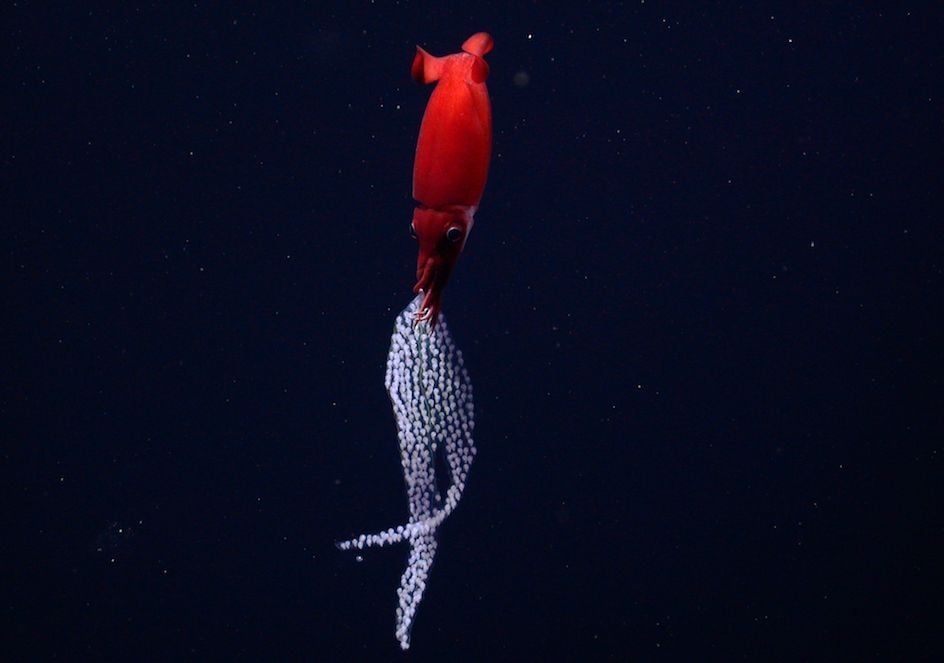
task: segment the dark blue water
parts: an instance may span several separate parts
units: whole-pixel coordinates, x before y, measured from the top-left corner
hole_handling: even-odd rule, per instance
[[[392,414],[382,381],[393,318],[410,301],[417,251],[408,231],[413,150],[428,91],[409,79],[414,43],[444,55],[477,30],[489,30],[495,141],[490,178],[474,228],[443,303],[475,386],[477,458],[461,505],[442,528],[438,557],[412,634],[414,660],[917,660],[941,657],[942,389],[941,10],[931,2],[876,10],[840,3],[667,6],[659,3],[417,5],[320,3],[283,7],[104,5],[48,8],[20,1],[3,9],[0,193],[4,256],[0,588],[4,650],[16,660],[392,660],[401,656],[393,635],[395,591],[407,554],[404,546],[365,551],[362,562],[332,546],[339,539],[406,521],[407,509]]]

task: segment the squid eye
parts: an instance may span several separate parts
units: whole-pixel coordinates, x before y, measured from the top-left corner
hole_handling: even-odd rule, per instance
[[[450,242],[455,243],[461,240],[463,235],[462,230],[458,227],[454,226],[449,228],[446,232],[446,237]]]
[[[417,239],[417,236],[414,224],[411,221],[410,226],[410,235],[413,239]]]

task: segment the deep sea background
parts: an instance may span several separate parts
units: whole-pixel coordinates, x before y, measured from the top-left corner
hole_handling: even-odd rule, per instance
[[[940,3],[378,2],[337,3],[7,3],[0,12],[0,217],[3,289],[0,400],[0,625],[5,660],[941,660],[944,606],[942,244],[942,7]],[[491,177],[471,237],[446,293],[444,309],[475,384],[478,454],[463,502],[441,531],[439,552],[406,656],[393,638],[395,591],[407,554],[405,546],[366,551],[362,561],[333,547],[334,540],[402,523],[407,514],[392,412],[382,383],[393,317],[411,300],[416,248],[408,232],[413,150],[427,95],[408,75],[415,44],[446,55],[479,29],[496,38],[489,62],[495,133]]]

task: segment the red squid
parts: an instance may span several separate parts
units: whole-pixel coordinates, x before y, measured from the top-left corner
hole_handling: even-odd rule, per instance
[[[494,47],[490,34],[478,32],[463,43],[461,52],[441,57],[432,56],[419,46],[412,65],[412,76],[419,83],[437,83],[428,102],[419,133],[413,175],[413,197],[417,203],[410,229],[419,243],[415,292],[424,292],[424,297],[417,313],[417,320],[435,325],[441,305],[442,293],[468,237],[486,182],[491,154],[492,132],[491,108],[486,83],[489,67],[483,57]]]

